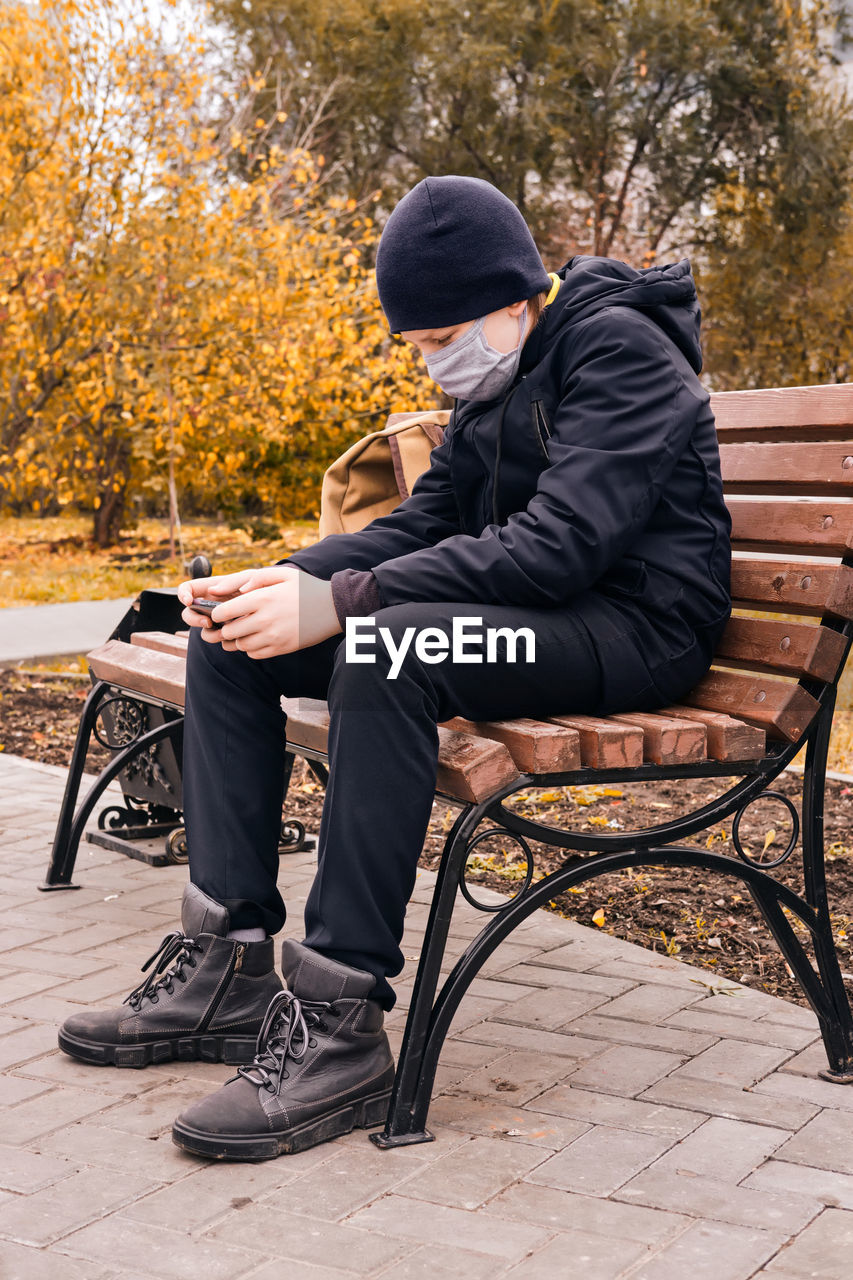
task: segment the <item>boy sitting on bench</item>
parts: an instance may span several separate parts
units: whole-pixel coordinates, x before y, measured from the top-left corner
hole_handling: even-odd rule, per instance
[[[699,310],[688,262],[640,271],[608,259],[577,257],[549,276],[520,213],[499,191],[477,178],[443,177],[422,180],[396,207],[384,228],[377,259],[377,286],[390,329],[420,350],[435,381],[457,401],[445,437],[407,501],[358,533],[331,536],[276,566],[181,584],[179,592],[192,633],[188,653],[183,785],[190,868],[179,933],[168,935],[148,977],[117,1010],[75,1015],[60,1030],[60,1047],[85,1062],[141,1065],[194,1054],[240,1063],[236,1077],[176,1119],[173,1140],[192,1153],[227,1159],[264,1159],[383,1121],[395,1071],[382,1020],[395,1001],[390,981],[403,967],[399,941],[434,798],[438,723],[456,716],[479,720],[654,709],[678,701],[705,673],[729,613],[729,517],[724,506],[713,416],[700,381]],[[319,837],[318,870],[306,906],[305,941],[283,943],[282,985],[275,971],[272,937],[284,924],[285,908],[276,884],[286,741],[280,696],[328,699],[330,776]],[[343,641],[347,618],[371,616],[386,643],[360,649]],[[223,600],[208,617],[192,608],[198,596]],[[478,629],[494,638],[480,649],[470,638]]]

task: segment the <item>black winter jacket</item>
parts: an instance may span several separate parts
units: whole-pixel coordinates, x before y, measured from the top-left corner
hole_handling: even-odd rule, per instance
[[[354,534],[333,535],[293,555],[288,562],[322,578],[344,568],[373,570],[383,606],[412,601],[460,601],[548,608],[571,606],[572,599],[589,592],[638,616],[670,625],[675,619],[700,636],[708,657],[729,613],[730,519],[723,503],[716,435],[708,395],[700,383],[699,307],[688,261],[640,271],[616,260],[575,256],[559,273],[563,283],[524,346],[517,378],[503,401],[459,402],[442,445],[433,450],[430,467],[395,511]]]

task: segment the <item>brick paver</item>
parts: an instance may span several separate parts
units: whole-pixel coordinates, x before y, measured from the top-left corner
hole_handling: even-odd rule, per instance
[[[787,1163],[777,1159],[770,1159],[740,1184],[748,1188],[775,1191],[791,1191],[814,1198],[827,1205],[853,1210],[853,1175],[836,1173],[831,1171]]]
[[[727,1118],[784,1127],[794,1132],[816,1114],[817,1108],[812,1104],[798,1099],[769,1097],[723,1082],[710,1081],[674,1074],[659,1081],[640,1096],[644,1100],[662,1102]],[[832,1098],[842,1101],[841,1092],[836,1086]]]
[[[699,1176],[688,1170],[664,1169],[659,1162],[623,1186],[617,1194],[631,1204],[664,1209],[676,1204],[680,1211],[693,1216],[753,1227],[796,1230],[804,1228],[824,1207],[819,1200],[792,1193],[769,1193],[736,1185],[718,1178]]]
[[[592,1196],[609,1196],[638,1172],[655,1161],[672,1145],[671,1138],[602,1126],[597,1126],[542,1163],[528,1176],[528,1181],[566,1190],[574,1190]]]
[[[775,1255],[785,1240],[785,1232],[773,1232],[704,1220],[693,1223],[684,1234],[657,1253],[631,1274],[632,1280],[735,1280],[760,1274],[760,1267]],[[840,1271],[834,1280],[843,1280],[844,1273]]]
[[[487,1211],[510,1219],[531,1222],[563,1231],[572,1224],[582,1223],[585,1230],[599,1237],[633,1240],[655,1247],[679,1235],[690,1225],[691,1219],[668,1209],[663,1211],[634,1205],[607,1198],[595,1198],[564,1190],[522,1181],[508,1188],[491,1201]]]
[[[560,1150],[589,1129],[590,1124],[522,1106],[514,1107],[492,1100],[486,1100],[467,1094],[448,1094],[435,1098],[430,1113],[431,1123],[443,1123],[466,1133],[489,1137],[500,1136],[511,1137],[514,1145],[530,1145],[552,1151]]]
[[[707,1117],[694,1111],[656,1104],[606,1093],[597,1093],[580,1088],[573,1082],[556,1086],[537,1099],[536,1105],[541,1112],[574,1117],[589,1124],[605,1125],[645,1133],[668,1136],[674,1141],[683,1137],[702,1123]]]
[[[808,1026],[793,1026],[764,1019],[754,1021],[741,1016],[733,1015],[728,1011],[690,1008],[680,1011],[667,1019],[667,1026],[676,1027],[705,1032],[718,1036],[794,1050],[804,1049],[816,1039],[818,1033],[812,1016]]]
[[[843,1113],[821,1112],[775,1152],[779,1159],[853,1175],[853,1116],[848,1112]]]
[[[718,1178],[730,1183],[737,1183],[772,1153],[780,1149],[789,1136],[788,1131],[716,1117],[711,1117],[676,1144],[662,1157],[657,1167]]]
[[[836,1280],[850,1274],[850,1261],[853,1254],[853,1213],[843,1210],[827,1209],[768,1265],[766,1272],[768,1276],[789,1276],[814,1277],[820,1280]]]
[[[595,1280],[745,1280],[765,1274],[782,1280],[847,1280],[853,1244],[853,1092],[816,1079],[823,1061],[816,1021],[808,1011],[552,916],[536,915],[496,952],[461,1007],[441,1061],[430,1123],[436,1142],[380,1153],[361,1131],[290,1158],[254,1165],[206,1164],[174,1148],[168,1132],[175,1113],[234,1073],[218,1064],[172,1063],[142,1071],[104,1071],[74,1062],[56,1051],[56,1024],[70,1012],[122,997],[139,979],[139,967],[173,925],[187,869],[153,867],[86,845],[78,858],[79,892],[39,894],[63,782],[62,771],[0,756],[0,830],[5,852],[0,938],[0,1274],[6,1280],[223,1280],[275,1280],[296,1267],[303,1280],[547,1280],[569,1274]],[[409,915],[398,1009],[389,1021],[394,1046],[400,1039],[434,880],[420,873]],[[313,869],[312,854],[283,859],[281,877],[294,936]],[[462,903],[451,928],[451,962],[477,933],[482,917]]]
[[[616,1280],[633,1269],[633,1265],[649,1257],[651,1252],[648,1247],[635,1241],[621,1240],[610,1241],[604,1250],[601,1238],[585,1231],[571,1229],[560,1233],[543,1248],[530,1256],[508,1273],[512,1280],[551,1280],[560,1275],[581,1275],[586,1280]]]

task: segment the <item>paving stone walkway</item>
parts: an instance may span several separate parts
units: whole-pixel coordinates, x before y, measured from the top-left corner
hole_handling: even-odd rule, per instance
[[[0,829],[3,851],[0,948],[0,1276],[7,1280],[280,1280],[296,1265],[300,1279],[487,1280],[742,1280],[762,1274],[777,1280],[848,1280],[853,1270],[853,1090],[817,1080],[823,1060],[814,1017],[807,1011],[541,912],[496,951],[461,1008],[442,1058],[430,1121],[436,1142],[381,1153],[360,1133],[300,1154],[257,1165],[209,1164],[180,1152],[169,1140],[170,1121],[188,1102],[218,1086],[233,1070],[208,1064],[169,1064],[137,1072],[87,1068],[56,1051],[56,1026],[69,1012],[121,998],[137,983],[140,965],[173,926],[186,868],[156,868],[89,845],[80,851],[77,892],[39,893],[62,787],[62,771],[0,755]],[[400,1007],[390,1019],[398,1043],[433,880],[422,874],[409,913]],[[300,936],[300,909],[314,870],[310,854],[284,858],[280,881],[293,910],[287,931]],[[457,954],[480,925],[480,919],[461,901],[451,934]]]
[[[84,653],[102,643],[121,619],[132,603],[132,597],[123,599],[61,603],[5,608],[0,608],[0,666],[13,664],[28,660],[41,660]]]

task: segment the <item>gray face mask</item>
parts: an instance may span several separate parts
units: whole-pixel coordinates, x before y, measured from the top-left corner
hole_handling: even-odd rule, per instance
[[[428,372],[446,394],[461,399],[479,401],[497,399],[507,391],[514,379],[519,366],[527,316],[526,305],[519,319],[519,340],[515,349],[505,353],[495,350],[488,342],[483,332],[486,317],[479,318],[473,326],[441,350],[425,357]]]

